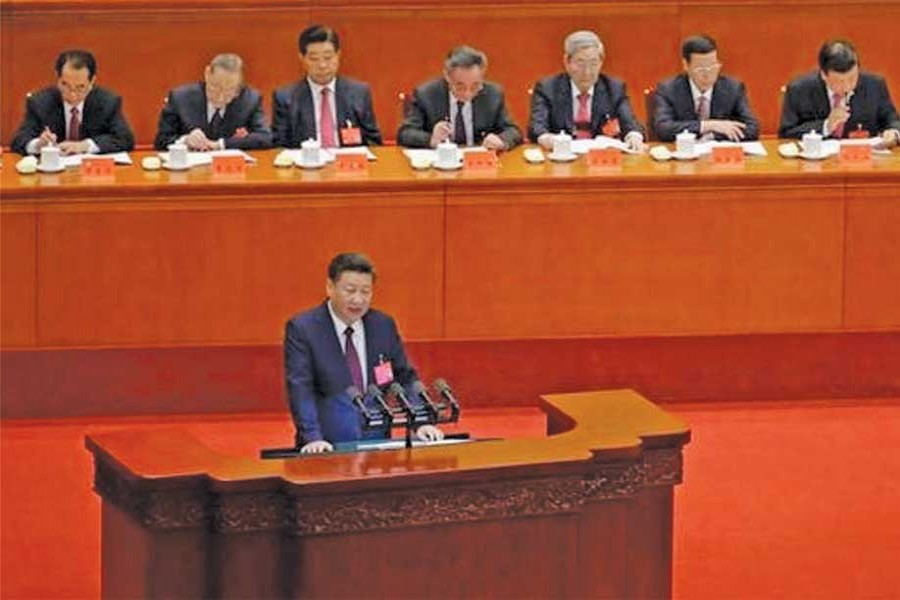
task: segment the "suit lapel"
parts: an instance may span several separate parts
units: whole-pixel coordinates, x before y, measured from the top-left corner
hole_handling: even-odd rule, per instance
[[[814,97],[815,107],[818,113],[824,112],[827,116],[831,109],[831,105],[826,86],[820,75],[817,73],[816,78],[817,83]]]
[[[187,107],[189,123],[193,124],[192,127],[200,127],[206,135],[210,135],[209,124],[207,116],[207,101],[205,93],[205,84],[201,81],[198,85],[198,94],[192,94]]]
[[[224,112],[224,116],[221,129],[224,137],[228,137],[224,132],[233,132],[242,124],[238,120],[240,116],[240,111],[247,89],[243,87],[240,92],[226,107]]]
[[[343,340],[338,338],[330,312],[328,311],[327,300],[321,305],[317,315],[317,319],[319,328],[319,334],[322,340],[327,340],[327,356],[325,357],[324,364],[340,365],[336,368],[341,372],[341,379],[346,383],[342,387],[342,389],[352,383],[352,376],[344,353]]]
[[[729,103],[729,99],[726,95],[725,83],[721,77],[719,77],[713,86],[710,107],[710,118],[714,119],[722,117],[726,113],[725,108]]]
[[[301,82],[298,88],[296,101],[294,103],[294,119],[298,124],[298,139],[294,140],[297,148],[301,143],[311,138],[316,139],[316,133],[315,112],[311,89],[307,80],[304,78]]]
[[[65,110],[62,97],[58,90],[54,90],[54,94],[56,101],[54,104],[55,107],[50,116],[51,120],[49,125],[51,130],[56,135],[58,140],[66,140],[66,123],[64,111]]]
[[[608,94],[608,88],[602,75],[595,84],[592,101],[591,118],[591,133],[600,131],[600,124],[612,116],[612,101]]]
[[[559,106],[563,107],[563,129],[574,134],[574,117],[573,110],[572,85],[570,78],[566,74],[557,81],[556,95]],[[550,133],[560,133],[558,131]]]
[[[355,126],[356,122],[346,100],[347,93],[346,86],[341,78],[336,78],[335,87],[336,124],[339,131],[346,126],[348,121]]]
[[[694,101],[690,81],[688,76],[682,73],[677,89],[678,96],[678,103],[687,108],[685,113],[694,119],[700,118],[696,111],[696,105]],[[715,92],[713,96],[715,99]]]

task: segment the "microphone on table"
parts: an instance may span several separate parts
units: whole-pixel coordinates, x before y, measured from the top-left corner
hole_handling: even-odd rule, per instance
[[[448,383],[444,379],[440,378],[434,381],[434,386],[442,397],[449,403],[451,414],[449,421],[454,422],[458,420],[460,409],[459,405]]]
[[[383,428],[385,424],[385,418],[390,416],[381,411],[375,412],[369,410],[365,403],[363,395],[357,387],[352,385],[345,389],[347,394],[351,399],[352,403],[360,414],[363,419],[365,428],[370,429],[379,428]]]

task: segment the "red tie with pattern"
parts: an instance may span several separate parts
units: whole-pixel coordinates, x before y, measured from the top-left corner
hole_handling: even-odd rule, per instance
[[[322,89],[320,117],[321,146],[324,148],[333,148],[337,146],[335,138],[335,123],[330,101],[330,89],[326,87]]]
[[[353,328],[348,326],[345,330],[346,341],[345,350],[345,355],[354,385],[361,392],[365,391],[362,371],[360,359],[352,339],[353,332]]]
[[[71,110],[71,117],[68,130],[67,140],[72,141],[80,141],[80,127],[79,112],[77,107],[73,107]]]
[[[589,139],[592,137],[590,127],[590,116],[588,103],[590,99],[590,95],[586,93],[580,93],[578,96],[579,107],[575,119],[575,135],[576,139]]]
[[[831,134],[831,138],[839,139],[843,137],[845,121],[835,127]],[[832,108],[836,108],[842,105],[844,100],[844,94],[839,94],[835,93],[833,97],[833,101]]]

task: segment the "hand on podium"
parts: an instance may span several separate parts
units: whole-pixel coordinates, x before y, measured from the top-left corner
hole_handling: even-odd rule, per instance
[[[433,425],[427,424],[419,427],[416,431],[416,435],[419,440],[427,442],[439,441],[444,438],[444,433],[438,428]]]

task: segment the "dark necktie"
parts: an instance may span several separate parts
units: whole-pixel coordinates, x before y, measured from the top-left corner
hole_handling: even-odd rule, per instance
[[[209,139],[214,140],[219,140],[222,136],[221,132],[223,120],[221,112],[221,109],[216,109],[215,113],[209,123]]]
[[[345,356],[350,371],[354,386],[361,392],[365,391],[362,371],[360,359],[352,339],[352,336],[354,332],[353,328],[348,326],[345,330],[346,343],[345,348]]]
[[[460,101],[457,101],[457,111],[455,121],[455,126],[454,141],[457,145],[466,146],[467,142],[466,129],[463,114],[463,110],[464,102]]]
[[[67,136],[67,140],[72,141],[80,141],[80,128],[79,111],[77,107],[73,107],[71,110],[71,116]]]

